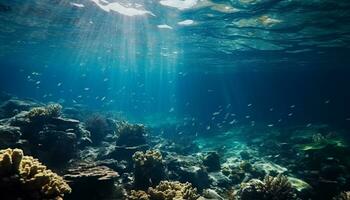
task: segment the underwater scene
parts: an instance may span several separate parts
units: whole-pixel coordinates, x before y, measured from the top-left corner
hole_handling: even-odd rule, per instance
[[[0,0],[0,200],[350,200],[350,0]]]

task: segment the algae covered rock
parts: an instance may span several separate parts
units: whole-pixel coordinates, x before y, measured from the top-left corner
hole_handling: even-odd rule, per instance
[[[203,160],[203,164],[207,169],[208,173],[209,172],[219,171],[221,168],[220,161],[220,157],[218,153],[216,152],[209,152],[208,155],[205,156]]]
[[[46,199],[53,200],[62,199],[65,193],[71,193],[71,189],[64,179],[48,169],[36,159],[30,156],[24,156],[22,150],[18,149],[8,149],[0,151],[0,178],[0,185],[1,197],[5,199],[18,199],[39,200]]]
[[[0,148],[5,148],[10,147],[17,143],[19,141],[20,137],[23,134],[20,132],[20,128],[12,126],[4,125],[0,125]]]
[[[116,188],[115,181],[118,176],[119,178],[119,174],[107,166],[90,164],[82,162],[70,167],[64,177],[71,186],[73,191],[68,197],[68,199],[97,199],[101,200],[116,199],[121,195],[121,193],[117,186]]]

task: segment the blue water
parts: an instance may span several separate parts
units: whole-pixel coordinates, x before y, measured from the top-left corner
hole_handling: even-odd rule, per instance
[[[128,118],[138,121],[143,121],[168,118],[182,121],[194,118],[204,129],[209,126],[214,127],[219,123],[226,127],[236,124],[262,123],[283,126],[295,124],[304,125],[311,123],[331,123],[346,127],[349,121],[349,56],[350,26],[349,1],[258,1],[172,1],[122,1],[113,6],[113,2],[93,1],[30,1],[2,0],[0,4],[0,23],[2,28],[0,34],[1,49],[0,58],[0,90],[22,97],[29,97],[45,102],[59,102],[64,105],[82,104],[97,110],[122,112]],[[213,119],[214,112],[219,112],[218,116]]]

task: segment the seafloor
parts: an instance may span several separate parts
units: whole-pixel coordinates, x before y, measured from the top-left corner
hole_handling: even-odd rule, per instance
[[[8,94],[0,94],[0,149],[0,199],[7,200],[57,199],[76,200],[114,200],[118,199],[167,200],[222,199],[267,200],[310,199],[320,200],[335,199],[350,199],[349,184],[350,152],[346,142],[346,131],[323,124],[280,128],[261,126],[236,126],[209,134],[166,134],[177,124],[159,124],[145,125],[132,123],[111,112],[97,112],[80,105],[68,107],[57,104],[46,104],[30,99],[20,99]]]

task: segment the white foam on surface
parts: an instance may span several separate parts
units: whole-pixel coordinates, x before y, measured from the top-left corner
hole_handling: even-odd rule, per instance
[[[198,0],[161,0],[160,3],[162,5],[179,9],[179,10],[183,10],[193,8],[198,2]]]
[[[81,8],[86,7],[82,4],[76,3],[71,2],[70,4],[75,7]]]
[[[90,0],[95,3],[98,7],[107,12],[111,12],[111,11],[119,13],[119,14],[132,17],[133,16],[138,16],[145,15],[150,14],[148,15],[156,16],[151,12],[146,10],[133,8],[134,7],[127,7],[122,5],[117,2],[109,3],[108,1],[102,0]]]
[[[190,19],[178,22],[178,25],[189,26],[189,25],[193,25],[194,23],[194,21],[192,20],[188,20]]]
[[[163,25],[157,25],[158,28],[163,29],[172,29],[174,28],[166,24],[161,24]]]

